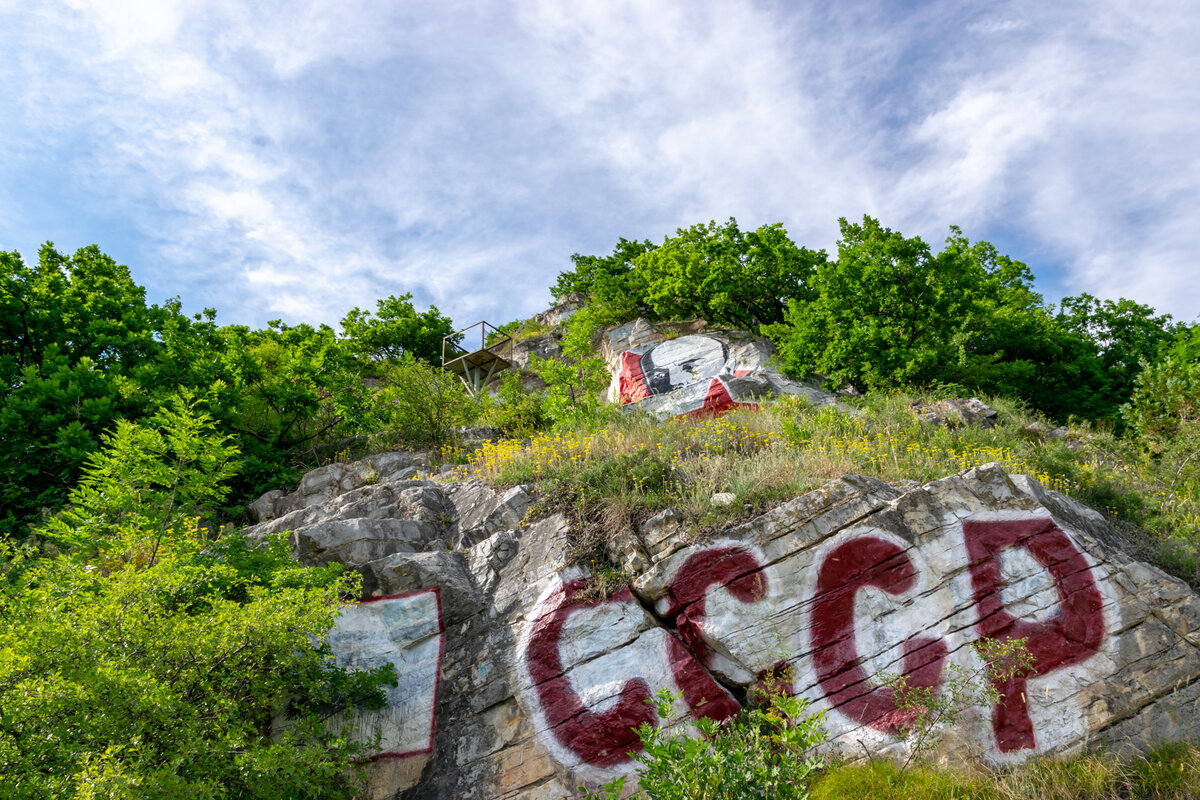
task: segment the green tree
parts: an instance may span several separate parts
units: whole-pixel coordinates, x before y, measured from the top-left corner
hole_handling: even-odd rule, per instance
[[[596,427],[614,418],[615,409],[604,402],[603,394],[608,385],[610,377],[602,359],[594,356],[570,362],[554,359],[541,359],[535,356],[530,361],[530,369],[547,384],[541,396],[541,411],[552,421],[555,427]]]
[[[397,431],[409,442],[440,445],[454,439],[456,427],[473,422],[481,411],[479,404],[468,395],[460,379],[451,373],[410,356],[406,356],[395,362],[385,365],[382,371],[384,386],[376,399],[380,426]]]
[[[133,282],[128,270],[92,246],[65,257],[48,243],[40,249],[38,263],[28,268],[17,253],[0,253],[0,442],[0,506],[5,516],[0,533],[20,529],[44,509],[59,508],[88,455],[97,449],[100,434],[119,417],[137,417],[147,412],[149,395],[161,395],[164,387],[152,366],[162,353],[161,330],[177,313],[177,307],[146,306],[144,290]]]
[[[552,290],[558,297],[570,290],[588,293],[587,305],[570,319],[563,342],[564,350],[571,357],[584,358],[591,354],[595,329],[643,316],[653,319],[680,319],[703,318],[715,324],[758,332],[760,325],[782,322],[789,300],[810,298],[808,281],[816,265],[824,262],[826,254],[795,246],[781,224],[766,225],[744,233],[733,218],[721,225],[711,222],[681,229],[658,246],[621,239],[610,257],[572,255],[576,270],[562,273]]]
[[[811,280],[813,293],[810,300],[792,300],[785,325],[772,326],[770,333],[778,342],[788,369],[795,374],[822,372],[834,379],[871,387],[893,386],[929,380],[937,374],[940,365],[952,362],[951,340],[964,321],[985,312],[987,305],[1018,297],[1022,303],[1030,293],[1030,275],[1023,264],[999,256],[985,243],[972,247],[955,227],[945,249],[936,255],[920,237],[907,238],[867,216],[860,225],[842,219],[837,261],[818,263]]]
[[[255,546],[233,532],[214,542],[191,514],[220,501],[237,454],[193,399],[184,394],[143,425],[123,422],[92,457],[67,510],[44,529],[64,550],[60,556],[37,558],[32,549],[3,545],[0,562],[0,797],[13,798],[349,798],[355,793],[352,758],[359,752],[342,731],[327,729],[321,722],[336,710],[381,704],[380,684],[395,677],[388,672],[349,673],[333,668],[327,648],[317,644],[357,584],[336,567],[306,568],[294,563],[281,536]],[[285,708],[294,721],[273,737],[273,722]]]
[[[441,314],[435,305],[423,312],[418,312],[411,303],[412,294],[404,294],[378,300],[375,313],[353,309],[341,320],[342,335],[350,352],[371,362],[397,361],[406,354],[438,366],[441,362],[443,338],[455,332],[450,318]]]
[[[361,364],[328,326],[288,325],[272,320],[265,329],[253,330],[242,325],[220,328],[221,382],[215,389],[218,398],[216,415],[225,428],[235,434],[244,459],[238,495],[249,496],[280,484],[294,481],[298,470],[313,463],[317,449],[323,443],[364,431],[371,421],[372,391],[363,381]]]
[[[1177,328],[1171,321],[1171,315],[1156,315],[1153,308],[1125,298],[1103,301],[1085,293],[1075,297],[1064,298],[1057,320],[1068,330],[1086,338],[1095,344],[1104,384],[1096,403],[1098,407],[1096,416],[1116,417],[1119,406],[1131,398],[1136,379],[1144,365],[1154,361],[1164,346],[1171,341]]]
[[[752,232],[741,232],[734,218],[722,225],[712,222],[678,230],[676,236],[666,238],[661,246],[640,256],[635,263],[645,284],[644,302],[659,318],[672,319],[703,318],[713,323],[757,332],[761,325],[783,322],[789,300],[807,301],[812,297],[808,285],[816,267],[825,262],[825,254],[798,247],[790,240],[781,224],[765,225]]]
[[[610,256],[583,255],[576,253],[570,257],[575,269],[560,273],[550,292],[556,299],[570,293],[591,294],[595,288],[596,281],[603,276],[612,279],[626,274],[634,270],[634,262],[642,255],[653,250],[655,246],[648,239],[641,242],[628,240],[621,237]]]
[[[1045,307],[1035,305],[1030,307],[994,307],[970,317],[953,336],[950,360],[940,366],[931,379],[960,386],[969,391],[1020,398],[1055,419],[1065,420],[1070,416],[1097,418],[1106,407],[1098,388],[1106,384],[1094,342],[1062,326]]]
[[[1073,414],[1094,417],[1104,409],[1095,392],[1105,379],[1094,342],[1057,319],[1033,287],[1033,277],[1026,265],[1000,253],[989,242],[971,242],[954,226],[944,248],[936,254],[920,237],[907,238],[867,216],[860,225],[840,220],[842,237],[838,244],[838,259],[817,264],[811,279],[812,299],[791,301],[785,323],[763,329],[776,341],[788,373],[800,377],[823,372],[834,384],[848,381],[863,388],[890,388],[908,385],[952,384],[964,391],[1017,395],[1056,418]]]
[[[126,368],[147,358],[158,347],[154,337],[167,310],[145,304],[145,290],[133,283],[127,267],[120,265],[93,245],[79,250],[71,257],[63,256],[48,242],[40,248],[38,265],[27,269],[18,253],[0,253],[0,375],[7,386],[19,382],[23,370],[31,366],[40,372],[47,360],[59,355],[75,364],[86,358],[103,370]]]

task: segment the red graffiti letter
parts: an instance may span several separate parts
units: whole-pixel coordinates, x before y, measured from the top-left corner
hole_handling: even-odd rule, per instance
[[[695,659],[675,636],[670,636],[668,647],[674,676],[692,713],[721,721],[737,714],[741,707],[696,661],[707,663],[709,651],[701,630],[707,595],[712,587],[723,586],[742,603],[755,603],[767,595],[766,577],[753,553],[742,548],[727,547],[711,549],[694,554],[687,559],[668,588],[669,605],[665,616],[676,623],[679,634],[695,654]]]
[[[589,764],[610,767],[630,760],[628,753],[643,749],[635,729],[643,723],[655,724],[655,712],[647,702],[652,695],[649,686],[643,678],[630,679],[623,684],[618,705],[604,712],[595,714],[587,709],[564,672],[559,649],[559,643],[565,622],[574,611],[599,605],[600,599],[580,600],[571,599],[588,584],[585,578],[562,585],[552,593],[543,606],[530,634],[526,654],[527,666],[549,726],[558,742]],[[632,599],[629,590],[625,589],[611,596],[611,602],[627,602]]]
[[[829,552],[820,566],[814,603],[812,633],[813,661],[817,676],[825,695],[842,713],[863,724],[891,733],[911,720],[913,713],[899,710],[892,689],[871,686],[858,654],[855,639],[854,601],[859,588],[873,586],[892,594],[902,594],[915,585],[916,570],[911,560],[897,544],[877,537],[863,536],[842,543]],[[931,688],[938,686],[948,648],[940,638],[914,636],[904,643],[903,674],[909,678],[910,685]]]
[[[1037,747],[1025,697],[1027,679],[1082,661],[1098,651],[1103,641],[1105,630],[1101,596],[1087,561],[1067,536],[1049,518],[1005,521],[964,522],[963,527],[979,621],[976,628],[982,636],[1003,640],[1024,638],[1033,658],[1033,668],[995,685],[1002,696],[993,712],[993,728],[997,744],[1002,753]],[[1001,573],[1000,553],[1007,548],[1024,548],[1053,576],[1058,596],[1058,612],[1048,622],[1032,622],[1016,618],[1004,608],[1001,593],[1005,585]]]

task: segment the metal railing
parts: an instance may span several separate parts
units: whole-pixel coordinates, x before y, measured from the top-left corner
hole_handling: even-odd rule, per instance
[[[462,358],[481,352],[488,352],[495,356],[506,360],[511,357],[513,339],[486,321],[481,321],[443,338],[442,355],[442,363],[445,367]],[[478,340],[479,348],[468,349],[457,342],[461,341],[467,341],[466,332],[479,328]],[[487,345],[488,333],[499,334],[499,338],[491,345]],[[468,341],[472,342],[477,339],[472,335]]]
[[[459,375],[469,392],[478,393],[496,374],[509,368],[514,339],[485,321],[481,321],[443,338],[442,355],[442,366]],[[479,348],[469,349],[458,342],[464,341],[472,345],[476,339],[473,332],[468,339],[467,334],[478,328]],[[492,344],[487,344],[490,336],[493,340]]]

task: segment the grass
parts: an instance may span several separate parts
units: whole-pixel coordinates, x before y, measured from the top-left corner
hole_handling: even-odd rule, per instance
[[[1200,796],[1200,747],[1193,743],[1175,743],[1161,746],[1144,755],[1127,760],[1116,758],[1111,753],[1093,752],[1066,759],[1036,758],[1017,767],[993,773],[982,769],[971,772],[919,766],[902,770],[891,761],[882,760],[832,767],[812,784],[811,800],[851,798],[858,800],[1188,800]]]
[[[1051,440],[1028,428],[1033,422],[1047,423],[1014,402],[998,398],[986,400],[1001,413],[996,428],[934,426],[918,421],[909,408],[915,396],[895,393],[862,399],[854,415],[810,406],[793,396],[765,404],[760,411],[739,410],[717,419],[660,421],[633,415],[601,429],[547,432],[529,439],[494,442],[456,456],[467,463],[463,469],[496,484],[536,483],[544,498],[542,510],[567,510],[580,528],[579,557],[583,562],[602,557],[604,531],[638,522],[656,511],[672,506],[682,511],[693,533],[702,534],[851,472],[895,482],[928,481],[994,461],[1010,473],[1034,476],[1040,483],[1101,510],[1130,540],[1135,555],[1158,564],[1193,584],[1200,583],[1200,477],[1182,481],[1131,442],[1086,424],[1073,424],[1068,438]],[[718,508],[710,500],[718,492],[733,492],[737,502]]]

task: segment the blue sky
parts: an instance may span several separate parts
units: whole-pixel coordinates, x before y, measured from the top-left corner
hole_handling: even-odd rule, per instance
[[[782,221],[798,244],[834,249],[838,217],[878,216],[886,226],[940,245],[952,223],[1031,265],[1048,299],[1086,291],[1105,297],[1128,296],[1191,322],[1200,310],[1200,4],[1185,2],[675,2],[604,0],[600,2],[228,2],[0,0],[0,248],[33,257],[44,240],[68,251],[93,242],[128,266],[155,303],[179,294],[188,310],[215,306],[223,323],[330,322],[385,295],[412,292],[420,305],[435,303],[461,325],[527,316],[548,305],[548,288],[573,252],[608,253],[619,237],[659,240],[679,227],[735,216],[744,227]]]

